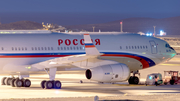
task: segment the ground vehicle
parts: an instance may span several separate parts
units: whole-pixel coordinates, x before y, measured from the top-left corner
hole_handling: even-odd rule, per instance
[[[163,79],[165,86],[168,82],[169,83],[172,85],[179,83],[180,83],[180,77],[178,77],[178,71],[164,71],[164,79]]]
[[[155,75],[157,77],[158,81],[158,83],[157,81],[158,85],[162,84],[163,83],[162,79],[162,75],[159,73],[152,73],[154,74],[150,74],[147,76],[145,84],[148,85],[155,85]]]

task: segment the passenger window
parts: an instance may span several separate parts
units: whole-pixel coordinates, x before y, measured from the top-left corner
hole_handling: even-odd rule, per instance
[[[63,50],[63,47],[61,47],[61,50]]]
[[[16,46],[15,49],[16,50],[17,50]]]
[[[18,50],[19,48],[19,52],[21,50],[19,46]]]
[[[78,46],[77,49],[78,50],[79,50]]]
[[[128,46],[126,46],[126,49],[128,49]]]
[[[139,49],[139,46],[136,47]]]
[[[129,48],[130,49],[131,49],[130,45]]]
[[[142,49],[142,46],[139,47]]]
[[[67,50],[69,50],[69,47],[67,47]]]
[[[76,47],[72,47],[74,48],[75,51],[76,49]]]
[[[13,46],[12,49],[13,50],[14,50]]]
[[[72,50],[72,47],[70,47],[70,50]]]
[[[66,47],[64,47],[64,50],[66,50]]]
[[[147,49],[148,49],[147,45],[146,48]]]
[[[41,47],[41,50],[43,50],[43,47]]]
[[[22,49],[23,50],[24,50],[23,46]]]
[[[60,47],[58,47],[58,50],[60,50]]]
[[[2,49],[3,50],[4,50],[3,46]]]
[[[135,48],[136,50],[136,45]]]
[[[27,50],[26,46],[25,49],[26,50]]]
[[[82,49],[82,47],[78,47],[80,48],[81,51]]]
[[[132,48],[133,49],[134,49],[133,45]]]
[[[40,47],[38,47],[38,50],[40,50]]]
[[[143,46],[143,49],[145,49],[145,46]]]
[[[51,47],[51,50],[53,50],[53,47]]]
[[[36,50],[37,50],[36,46],[35,49]]]
[[[48,48],[44,47],[45,50],[48,50],[46,49]]]
[[[50,50],[50,47],[48,47],[48,50]]]
[[[122,49],[121,45],[120,48],[121,49]]]

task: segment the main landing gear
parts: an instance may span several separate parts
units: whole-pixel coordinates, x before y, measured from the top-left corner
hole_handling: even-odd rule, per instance
[[[29,79],[25,79],[21,78],[23,79],[11,77],[3,77],[1,81],[1,85],[6,85],[14,87],[30,87],[31,85],[31,81]]]
[[[136,76],[134,75],[137,74],[140,76],[140,75],[139,71],[133,71],[132,74],[133,72],[133,76],[130,76],[129,81],[128,79],[129,84],[138,84],[139,82],[139,78]]]
[[[14,87],[30,87],[31,85],[31,81],[29,79],[25,79],[22,77],[29,77],[29,75],[19,75],[19,76],[18,78],[12,77],[3,77],[1,81],[1,84],[4,85],[8,85]],[[54,80],[55,78],[57,68],[52,68],[48,69],[45,69],[45,70],[49,76],[49,79],[51,80],[45,81],[47,80],[43,80],[40,85],[41,85],[41,88],[46,89],[61,89],[62,84],[61,83],[59,80]]]
[[[43,80],[41,83],[41,88],[46,89],[61,89],[62,84],[61,83],[59,80],[54,80],[55,78],[57,68],[52,68],[48,69],[44,69],[49,76],[49,79],[51,80],[45,81],[47,80]]]
[[[50,81],[43,80],[41,83],[41,88],[45,89],[43,88],[48,89],[61,89],[61,82],[57,80],[58,81],[51,80],[53,81],[48,80]]]

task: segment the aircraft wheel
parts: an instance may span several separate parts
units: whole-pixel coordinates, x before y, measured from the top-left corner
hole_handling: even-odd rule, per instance
[[[130,78],[128,80],[129,84],[133,84],[133,77],[131,75]]]
[[[14,83],[16,79],[14,78],[13,78],[10,83],[11,86],[14,87],[15,87],[15,84]]]
[[[45,88],[48,89],[52,89],[53,87],[53,81],[47,81],[45,84]]]
[[[5,83],[6,85],[10,85],[11,82],[13,78],[9,78],[9,77],[5,79]]]
[[[23,81],[19,79],[16,79],[14,83],[16,87],[22,87],[23,85]]]
[[[24,83],[23,86],[26,87],[30,87],[31,85],[31,81],[28,79],[24,79],[23,82]]]
[[[1,80],[1,85],[5,85],[5,79],[8,77],[3,77]]]
[[[44,90],[45,86],[46,80],[43,80],[41,83],[41,88],[43,88]]]
[[[59,81],[54,81],[54,88],[57,89],[61,89],[61,82]]]
[[[134,78],[133,76],[133,84],[138,84],[139,82],[139,78],[135,76]]]

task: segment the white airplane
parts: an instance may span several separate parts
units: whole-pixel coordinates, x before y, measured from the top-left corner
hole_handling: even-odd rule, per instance
[[[86,75],[87,79],[88,79],[100,82],[119,82],[128,80],[130,84],[138,84],[139,78],[135,74],[138,70],[148,68],[154,66],[158,64],[166,61],[174,57],[176,54],[175,50],[166,42],[160,39],[153,37],[149,37],[141,35],[136,34],[132,34],[98,35],[91,35],[87,34],[81,35],[54,34],[23,34],[9,35],[11,34],[4,35],[0,34],[0,74],[7,74],[13,77],[5,77],[1,80],[2,85],[10,85],[13,87],[30,87],[31,83],[30,79],[24,79],[25,77],[29,77],[30,73],[36,71],[46,71],[49,75],[49,81],[42,80],[41,85],[42,88],[51,89],[55,88],[60,89],[61,87],[61,82],[58,80],[54,80],[56,74],[57,68],[66,68],[67,65],[75,66],[86,70]],[[14,75],[18,75],[18,78],[15,78]],[[131,73],[134,73],[134,75],[130,76]]]

